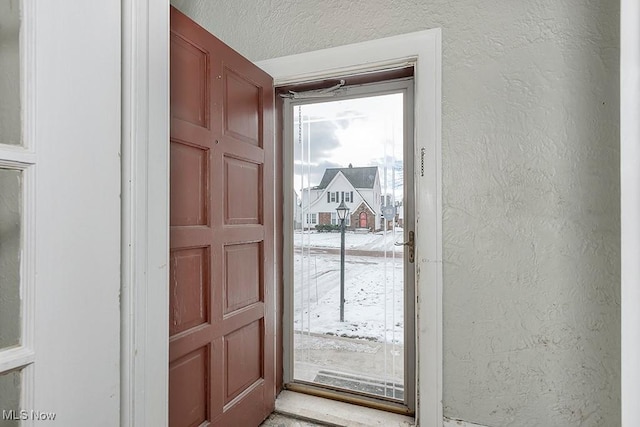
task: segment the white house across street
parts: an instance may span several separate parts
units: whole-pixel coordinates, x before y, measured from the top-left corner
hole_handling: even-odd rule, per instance
[[[343,200],[349,208],[349,214],[346,221],[346,226],[351,229],[356,229],[375,231],[381,228],[381,188],[378,167],[354,167],[350,163],[348,168],[330,168],[326,169],[319,185],[302,190],[300,213],[302,217],[301,222],[304,228],[313,228],[317,225],[339,225],[336,209]]]

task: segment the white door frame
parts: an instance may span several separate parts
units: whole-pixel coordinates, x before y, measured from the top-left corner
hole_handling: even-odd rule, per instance
[[[416,348],[418,386],[416,404],[416,416],[418,424],[425,427],[440,427],[443,423],[442,400],[442,225],[441,184],[441,29],[434,29],[414,33],[257,62],[258,66],[274,77],[275,85],[316,80],[409,65],[415,65],[415,110],[414,159],[416,206],[416,294],[417,298],[416,313],[417,318],[416,329],[418,338]]]
[[[621,90],[620,94],[621,108],[621,146],[620,150],[621,196],[621,304],[621,380],[622,426],[635,426],[640,418],[640,407],[637,403],[640,398],[640,315],[640,171],[640,125],[637,120],[640,113],[640,5],[637,0],[621,0]]]
[[[121,370],[121,426],[162,426],[168,424],[168,352],[169,300],[168,277],[169,234],[169,0],[122,0],[122,253],[121,330],[122,361]]]

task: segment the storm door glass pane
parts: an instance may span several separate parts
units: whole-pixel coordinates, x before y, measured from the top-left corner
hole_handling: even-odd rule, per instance
[[[403,241],[404,164],[403,159],[403,93],[388,94],[294,106],[294,185],[295,193],[293,247],[293,305],[294,381],[402,402],[404,398],[404,249],[394,244]],[[349,210],[342,222],[337,207],[346,205]],[[305,220],[317,215],[317,224]],[[344,264],[341,256],[344,232]]]
[[[13,371],[5,374],[0,374],[0,427],[16,427],[20,425],[19,421],[20,417],[21,375],[21,371]]]
[[[20,48],[19,43],[20,21],[20,0],[0,0],[0,144],[21,145],[21,115],[20,92]]]
[[[5,169],[0,169],[0,349],[20,344],[21,324],[20,275],[21,227],[22,181],[21,171]]]

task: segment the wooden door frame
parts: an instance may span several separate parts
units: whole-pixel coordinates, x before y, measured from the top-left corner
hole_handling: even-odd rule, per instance
[[[414,135],[414,158],[416,206],[415,228],[417,237],[416,252],[416,331],[420,331],[417,341],[416,350],[418,386],[416,402],[416,416],[418,424],[425,427],[438,427],[443,425],[442,388],[442,235],[441,168],[441,29],[433,29],[424,31],[257,62],[257,64],[273,77],[276,86],[324,79],[413,65],[415,82]]]

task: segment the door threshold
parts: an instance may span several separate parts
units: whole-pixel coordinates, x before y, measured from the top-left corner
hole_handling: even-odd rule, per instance
[[[276,397],[275,412],[304,420],[314,421],[332,426],[367,427],[377,426],[394,427],[410,427],[415,426],[415,419],[411,417],[356,405],[301,393],[285,390]]]

